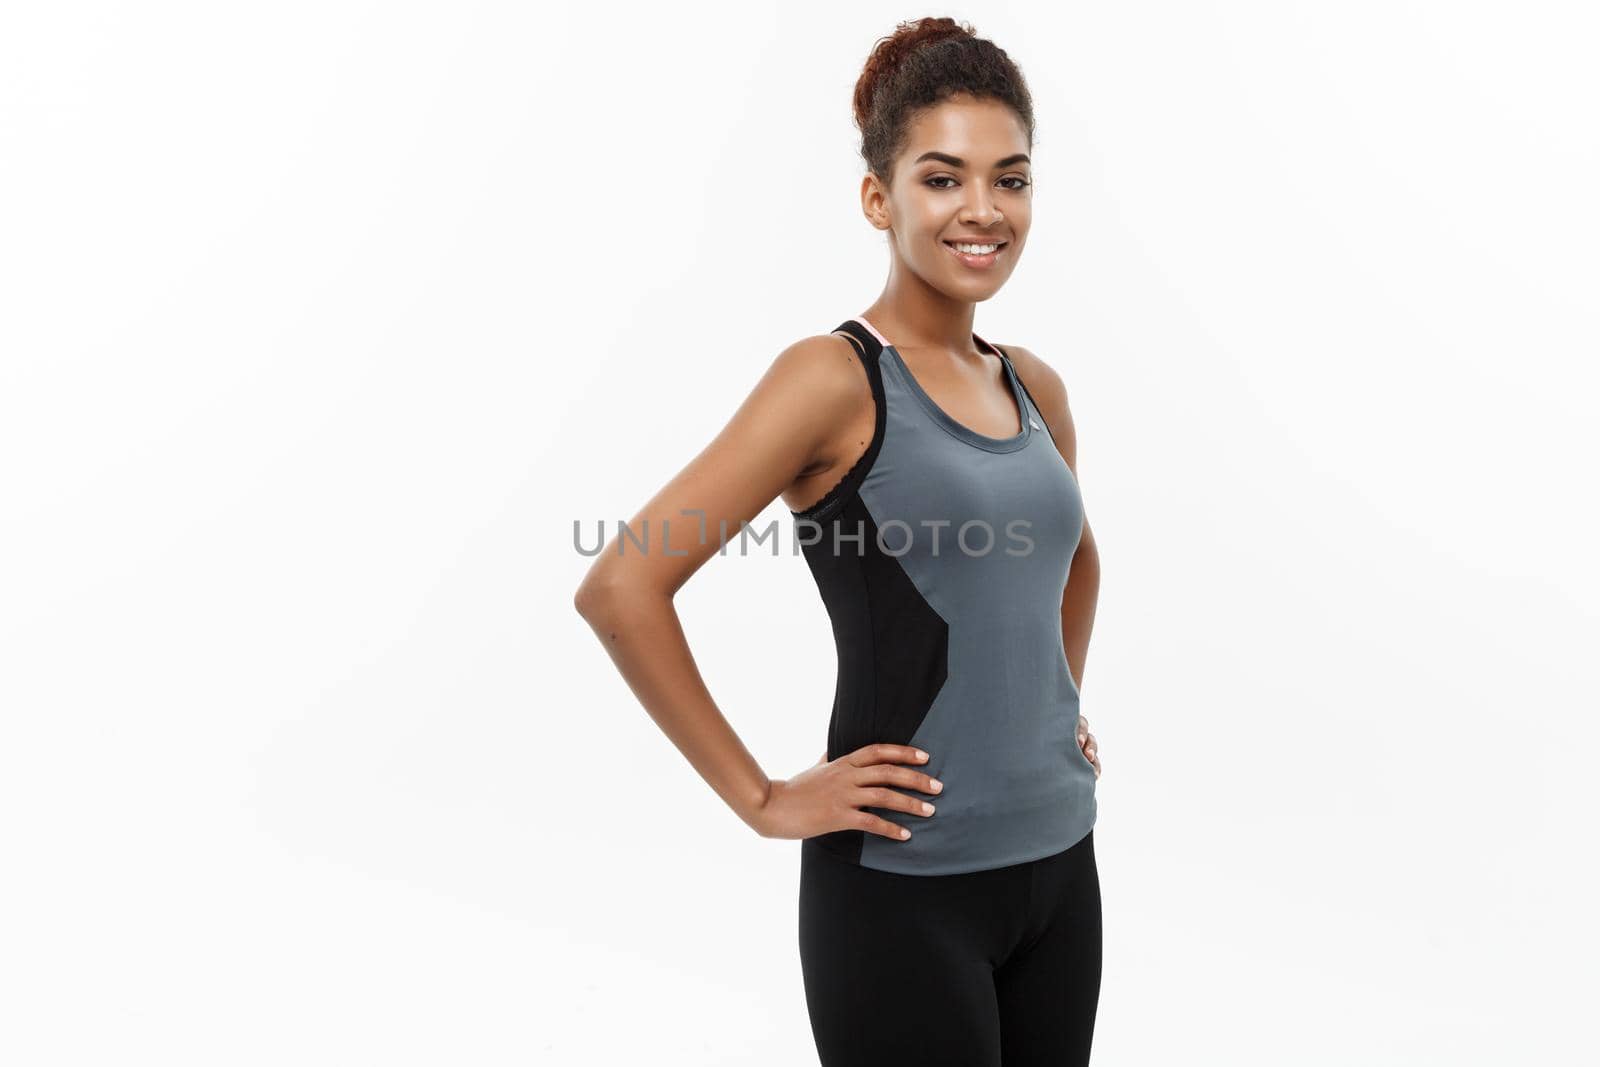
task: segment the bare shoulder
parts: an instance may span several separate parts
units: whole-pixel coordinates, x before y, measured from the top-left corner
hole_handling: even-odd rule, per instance
[[[800,462],[793,477],[798,478],[836,465],[840,442],[857,433],[873,402],[870,379],[852,341],[841,335],[828,333],[804,336],[774,355],[742,412],[753,433],[782,436],[799,454]]]
[[[848,402],[850,398],[859,396],[867,381],[864,370],[851,342],[841,335],[831,333],[807,336],[787,346],[774,357],[767,373],[768,377],[800,398],[809,398],[814,406],[828,407],[830,399]]]
[[[792,343],[774,357],[763,378],[761,386],[791,408],[783,420],[793,428],[803,427],[803,434],[813,450],[835,436],[854,419],[871,396],[870,381],[852,342],[839,334],[809,335]]]

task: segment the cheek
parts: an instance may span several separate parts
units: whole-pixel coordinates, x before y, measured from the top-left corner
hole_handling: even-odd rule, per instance
[[[941,232],[948,222],[948,212],[935,198],[913,195],[903,198],[899,203],[896,213],[897,221],[902,223],[907,233],[920,235]]]
[[[942,218],[937,218],[924,215],[902,220],[904,224],[901,228],[901,246],[908,259],[930,259],[934,253],[941,252],[942,235],[948,227],[948,222]]]

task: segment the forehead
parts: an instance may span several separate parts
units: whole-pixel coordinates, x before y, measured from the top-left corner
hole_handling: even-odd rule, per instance
[[[1008,155],[1028,151],[1029,146],[1022,123],[1010,107],[995,99],[974,99],[968,96],[958,96],[921,110],[909,122],[902,157],[912,159],[926,151],[937,150],[966,159],[969,165],[983,165]]]

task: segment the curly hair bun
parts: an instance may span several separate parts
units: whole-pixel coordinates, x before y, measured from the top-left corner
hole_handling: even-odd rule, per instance
[[[869,168],[887,183],[892,177],[892,161],[902,146],[910,120],[918,111],[956,95],[995,99],[1013,108],[1032,146],[1034,121],[1031,97],[1020,69],[994,42],[978,37],[973,27],[945,16],[899,22],[893,35],[877,40],[854,87],[853,100],[854,119],[863,136],[861,153]]]

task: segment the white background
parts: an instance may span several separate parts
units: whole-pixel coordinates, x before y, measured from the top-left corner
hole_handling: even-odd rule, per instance
[[[1096,1064],[1592,1064],[1597,606],[1597,83],[1592,15],[1577,3],[1270,2],[989,5],[589,4],[12,5],[0,26],[3,502],[0,1055],[9,1064],[815,1064],[796,949],[797,842],[759,839],[714,796],[640,708],[571,602],[586,567],[572,530],[628,517],[714,435],[780,349],[868,307],[888,270],[880,236],[861,219],[850,89],[872,42],[915,14],[956,14],[1009,50],[1030,80],[1038,117],[1034,229],[1014,277],[977,315],[980,334],[1033,349],[1067,381],[1080,437],[1080,477],[1105,570],[1082,708],[1104,749],[1096,841],[1106,911]],[[725,714],[773,778],[797,774],[821,752],[834,679],[831,631],[803,558],[713,558],[677,599],[699,666]]]

